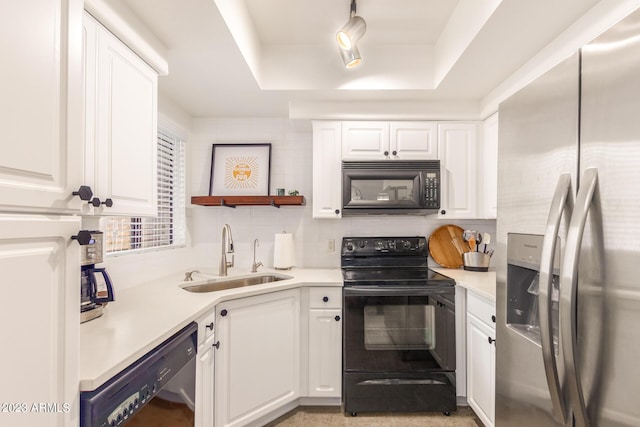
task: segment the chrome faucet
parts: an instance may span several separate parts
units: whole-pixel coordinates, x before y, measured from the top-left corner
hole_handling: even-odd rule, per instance
[[[219,270],[219,276],[227,276],[227,267],[234,267],[234,255],[233,240],[229,224],[225,224],[222,230],[222,251]],[[226,254],[228,253],[232,254],[230,263],[227,261]]]
[[[259,246],[259,242],[257,238],[254,240],[253,253],[253,261],[251,271],[253,273],[257,272],[258,267],[263,266],[263,263],[261,262],[256,263],[256,246]]]
[[[185,276],[184,281],[193,281],[192,275],[195,273],[201,273],[197,270],[192,270],[194,271],[189,271],[185,273]]]

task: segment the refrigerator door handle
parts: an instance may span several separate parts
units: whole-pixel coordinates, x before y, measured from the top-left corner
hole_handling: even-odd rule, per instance
[[[598,181],[597,169],[591,168],[585,170],[577,197],[574,211],[570,223],[567,236],[565,255],[561,270],[560,303],[560,330],[562,342],[562,351],[564,359],[569,395],[575,419],[575,427],[590,427],[591,423],[587,413],[577,362],[577,302],[578,272],[580,252],[587,216],[591,207]]]
[[[543,241],[541,253],[540,278],[538,305],[541,342],[545,372],[555,418],[562,425],[566,425],[567,415],[567,401],[562,392],[555,354],[552,330],[552,312],[550,308],[552,301],[552,290],[554,260],[560,225],[563,215],[566,214],[567,218],[571,216],[573,208],[573,200],[571,190],[571,176],[568,172],[559,176],[550,208]]]

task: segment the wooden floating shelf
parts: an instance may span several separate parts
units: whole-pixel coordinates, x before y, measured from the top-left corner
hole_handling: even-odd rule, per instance
[[[204,206],[224,206],[234,208],[237,206],[257,206],[262,205],[278,207],[283,206],[301,206],[305,204],[304,196],[192,196],[191,201],[192,204]]]

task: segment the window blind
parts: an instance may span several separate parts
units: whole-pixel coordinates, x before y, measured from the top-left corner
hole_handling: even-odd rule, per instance
[[[184,142],[167,131],[159,129],[158,134],[157,159],[157,203],[158,209],[157,216],[152,218],[140,217],[109,217],[106,224],[105,241],[107,253],[118,253],[164,247],[181,246],[185,244],[185,151]]]

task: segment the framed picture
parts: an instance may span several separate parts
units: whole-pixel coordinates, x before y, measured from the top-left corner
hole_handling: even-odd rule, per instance
[[[209,196],[216,196],[232,195],[237,196],[262,196],[269,195],[270,181],[271,143],[249,143],[245,144],[239,143],[235,144],[213,144],[210,179]]]

